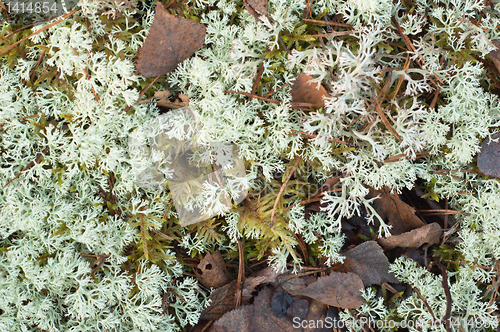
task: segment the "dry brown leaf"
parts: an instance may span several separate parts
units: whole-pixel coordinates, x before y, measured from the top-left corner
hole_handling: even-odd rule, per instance
[[[387,187],[382,190],[376,190],[370,187],[370,191],[366,198],[372,198],[380,195],[380,197],[373,201],[372,205],[381,218],[388,221],[388,225],[393,226],[390,230],[391,235],[397,235],[415,229],[419,228],[425,225],[415,214],[415,209],[403,202],[400,197],[391,193]]]
[[[286,332],[293,331],[293,327],[292,323],[287,316],[277,317],[272,310],[270,301],[273,295],[273,293],[270,288],[266,287],[255,297],[254,304],[254,315],[252,320],[254,332],[270,332],[268,331],[276,332]]]
[[[330,275],[318,278],[317,281],[312,283],[301,289],[294,290],[294,293],[315,299],[327,305],[343,308],[359,308],[363,302],[363,298],[361,296],[361,291],[364,287],[363,282],[359,276],[353,273],[348,273],[332,272]]]
[[[496,142],[492,141],[500,138],[500,133],[496,133],[490,136],[492,137],[484,140],[480,146],[481,150],[477,158],[477,165],[480,171],[484,174],[490,176],[496,177],[500,177],[500,140]],[[499,52],[498,59],[498,63],[497,67],[500,66],[500,49]]]
[[[339,271],[336,266],[334,271],[344,272],[351,272],[357,274],[362,280],[365,287],[375,284],[380,284],[384,282],[400,283],[393,273],[389,273],[389,261],[383,252],[382,248],[374,241],[368,241],[359,245],[343,254],[346,258],[343,264],[339,265],[341,271]]]
[[[333,190],[334,187],[339,183],[342,176],[336,176],[328,178],[327,178],[324,184],[316,191],[311,195],[310,194],[310,198],[314,197],[324,192],[328,191]]]
[[[188,96],[183,94],[179,94],[178,96],[182,101],[184,103],[188,105],[189,105],[189,98]]]
[[[234,308],[234,301],[236,290],[236,285],[237,281],[235,280],[230,283],[226,285],[216,289],[209,297],[211,301],[210,305],[202,311],[200,319],[213,321],[217,320],[225,314]]]
[[[184,19],[170,14],[160,2],[157,2],[155,16],[149,34],[139,52],[137,66],[138,71],[145,77],[155,77],[174,70],[179,64],[190,56],[204,44],[206,29],[204,25],[191,20]]]
[[[325,106],[323,97],[328,97],[328,93],[322,85],[318,83],[313,83],[309,82],[314,78],[312,76],[302,73],[298,75],[298,76],[293,84],[291,92],[292,98],[293,103],[305,104],[309,104],[316,109],[322,108]]]
[[[396,247],[409,248],[418,248],[426,243],[430,245],[438,243],[440,239],[442,232],[441,226],[436,223],[432,223],[399,235],[394,235],[386,238],[382,238],[378,240],[379,244],[386,250],[392,249]]]
[[[253,332],[252,323],[252,319],[254,315],[254,305],[249,305],[247,306],[242,306],[225,314],[217,321],[210,328],[209,332]]]
[[[155,91],[154,96],[154,98],[159,98],[161,100],[167,100],[167,97],[171,95],[171,92],[168,90],[164,90],[162,91]]]
[[[276,317],[272,311],[270,302],[273,294],[270,288],[266,287],[255,297],[254,305],[244,306],[236,309],[226,314],[218,321],[214,323],[209,332],[288,332],[294,330],[292,323],[288,317]]]
[[[256,11],[261,14],[267,15],[268,13],[268,1],[266,0],[247,0],[248,4],[249,5]]]
[[[261,15],[256,10],[250,3],[252,1],[247,0],[243,0],[245,7],[250,14],[258,21]],[[267,1],[266,4],[266,13],[264,14],[267,14]]]
[[[495,65],[498,71],[500,72],[500,41],[496,40],[492,42],[495,47],[497,47],[497,49],[490,52],[490,54],[489,54],[491,59]]]
[[[254,292],[256,287],[262,284],[268,284],[272,283],[276,281],[277,273],[271,266],[266,268],[253,275],[248,277],[243,280],[242,299],[242,303],[247,303],[252,297],[252,292]]]
[[[197,266],[201,271],[201,275],[195,271],[200,283],[209,288],[218,288],[223,286],[227,284],[232,280],[231,276],[227,270],[225,263],[219,251],[212,253],[207,253]]]
[[[322,321],[326,323],[326,305],[319,301],[312,299],[309,309],[309,312],[307,316],[304,320],[307,322],[311,322],[311,321],[315,322]],[[333,330],[331,328],[327,329],[326,327],[322,328],[317,324],[308,325],[304,330],[303,328],[303,332],[329,332]]]

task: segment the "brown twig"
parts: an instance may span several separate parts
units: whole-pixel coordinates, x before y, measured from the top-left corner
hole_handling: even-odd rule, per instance
[[[345,31],[341,31],[328,33],[321,34],[318,34],[310,35],[310,37],[335,37],[349,35],[355,33],[355,31],[353,30],[349,30]]]
[[[22,120],[20,121],[24,120],[37,117],[41,116],[41,114],[34,114],[36,115],[27,116],[19,118],[18,118],[11,120],[1,123],[0,122],[0,126],[2,126],[8,123],[9,122],[11,122],[15,120]]]
[[[311,134],[296,130],[291,129],[292,132],[299,134],[302,136],[309,138],[315,138],[319,136],[315,134]],[[334,143],[349,145],[349,143],[339,140],[331,138],[326,138],[326,140],[327,140]]]
[[[138,100],[136,103],[139,102],[142,97],[153,84],[158,80],[161,75],[159,75],[144,89],[143,89],[139,95]],[[129,105],[121,112],[124,113],[128,112],[133,105]]]
[[[450,321],[452,305],[453,302],[448,282],[447,271],[445,267],[442,264],[438,263],[437,264],[441,271],[442,277],[442,286],[444,290],[446,298],[446,312],[444,316],[441,321],[442,322],[444,321],[446,329],[447,332],[451,332],[451,326]]]
[[[310,19],[305,18],[303,21],[320,24],[332,26],[342,27],[349,28],[353,29],[353,26],[349,24],[333,22],[320,20]]]
[[[288,82],[279,87],[274,91],[271,91],[263,95],[262,97],[268,97],[274,94],[279,90],[291,84]]]
[[[234,309],[235,309],[241,305],[242,293],[242,281],[244,277],[244,257],[243,253],[244,253],[242,244],[240,240],[238,238],[238,252],[239,258],[238,277],[236,287],[235,301],[234,305]]]
[[[34,161],[31,161],[26,167],[22,169],[18,175],[17,175],[12,179],[5,185],[3,186],[3,190],[4,189],[12,182],[20,176],[21,174],[35,165],[35,163],[39,164],[41,161],[44,155],[46,155],[49,151],[49,146],[46,146],[42,152],[37,154]]]
[[[286,180],[285,181],[282,185],[274,203],[272,211],[271,216],[269,227],[271,228],[273,226],[274,222],[274,218],[277,206],[283,192],[286,186],[294,172],[297,166],[303,157],[299,156],[293,166],[288,175]]]
[[[90,266],[90,267],[95,266],[95,267],[90,274],[92,277],[96,271],[104,264],[107,258],[109,258],[111,254],[105,254],[103,255],[98,255],[99,258],[96,259]]]
[[[404,80],[404,75],[400,75],[397,83],[396,88],[391,99],[394,100],[396,97],[402,84]],[[410,64],[410,58],[408,54],[403,68],[405,72],[405,74],[407,74]]]
[[[402,159],[417,159],[425,157],[429,155],[431,153],[427,151],[426,152],[416,153],[414,158],[403,153],[390,157],[384,160],[384,163],[396,162]]]
[[[409,50],[410,50],[417,55],[417,61],[420,67],[423,68],[428,69],[426,64],[424,60],[421,55],[417,54],[414,46],[409,38],[403,31],[401,27],[398,22],[394,16],[392,16],[391,19],[403,40]],[[437,80],[438,80],[440,84],[444,84],[444,83],[436,74],[432,73]],[[433,79],[429,77],[429,80],[437,87],[438,85]]]
[[[30,74],[30,82],[33,83],[35,74],[35,72],[38,68],[42,61],[46,51],[44,50],[43,50],[37,63],[35,66],[32,70]]]
[[[436,214],[449,215],[458,214],[468,216],[471,214],[467,213],[454,210],[446,209],[438,209],[434,210],[418,210],[417,212],[421,213],[430,214]]]
[[[86,79],[90,81],[90,77],[87,71],[83,66],[82,68],[83,72],[86,78]],[[96,101],[100,101],[100,100],[92,84],[91,87],[93,93],[96,100]],[[70,45],[70,46],[73,50],[74,54],[78,57],[79,54],[78,53],[74,47]]]
[[[283,104],[281,103],[283,102],[267,98],[244,92],[235,91],[231,90],[226,90],[223,92],[228,93],[230,93],[243,95],[249,97],[255,98],[256,99],[265,101],[279,105]]]
[[[392,71],[389,71],[387,76],[386,81],[382,89],[377,98],[378,98],[378,102],[381,103],[384,101],[390,86],[392,75]]]
[[[435,92],[435,94],[432,101],[431,102],[430,106],[429,107],[430,109],[434,109],[436,105],[438,97],[440,92],[440,88],[438,87]]]
[[[379,116],[386,127],[393,136],[400,142],[402,142],[402,139],[390,123],[381,108],[377,98],[374,98],[373,93],[372,95],[372,99],[374,100],[375,108],[376,111]]]
[[[30,38],[54,26],[63,21],[71,16],[79,10],[79,8],[76,8],[71,11],[67,13],[60,18],[56,21],[42,28],[22,39],[16,42],[1,50],[0,51],[0,55],[9,51],[21,43]]]
[[[436,319],[433,311],[429,305],[425,298],[423,298],[419,290],[415,287],[410,285],[415,292],[417,293],[417,297],[424,302],[424,304],[427,308],[433,319],[433,322],[436,322]]]
[[[258,72],[256,76],[256,78],[252,87],[251,94],[254,95],[260,82],[264,69],[264,62],[263,62],[260,67]],[[249,100],[250,100],[254,97],[249,96]]]

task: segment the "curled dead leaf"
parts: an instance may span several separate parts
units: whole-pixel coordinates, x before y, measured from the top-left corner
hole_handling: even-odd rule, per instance
[[[281,285],[284,290],[293,295],[299,295],[315,299],[327,305],[343,308],[359,308],[364,300],[361,296],[361,291],[364,287],[362,279],[357,275],[353,273],[332,272],[330,275],[318,278],[316,281],[307,285],[303,279],[299,278],[287,278]]]
[[[388,225],[393,226],[390,230],[391,235],[397,235],[415,229],[419,228],[425,225],[421,219],[415,215],[415,209],[401,200],[399,196],[391,193],[388,188],[384,188],[381,190],[376,190],[371,187],[367,198],[373,198],[379,196],[379,198],[373,201],[372,205],[381,218],[388,221]]]
[[[351,272],[357,274],[362,280],[365,287],[375,284],[380,284],[384,282],[400,283],[393,273],[389,273],[389,261],[383,252],[382,248],[374,241],[368,241],[359,245],[343,254],[346,258],[343,263],[335,267],[334,271],[345,272]]]
[[[209,297],[211,301],[209,306],[203,310],[201,314],[200,319],[205,320],[210,320],[214,321],[219,319],[221,317],[226,313],[230,311],[234,308],[234,301],[236,290],[236,285],[237,281],[235,280],[230,283],[226,285],[216,289]]]
[[[293,84],[291,91],[292,99],[292,103],[301,105],[302,106],[311,106],[316,109],[322,108],[325,106],[324,102],[324,98],[329,96],[327,92],[323,86],[318,83],[314,83],[310,82],[313,78],[312,76],[302,73],[298,75],[298,76]]]
[[[386,238],[382,238],[378,240],[379,244],[386,250],[392,249],[396,247],[409,248],[418,248],[424,244],[428,244],[430,245],[438,243],[441,237],[442,229],[440,225],[436,223],[432,223],[399,235],[394,235]]]

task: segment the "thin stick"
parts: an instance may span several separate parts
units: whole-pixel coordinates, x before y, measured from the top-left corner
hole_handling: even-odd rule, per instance
[[[18,29],[6,35],[4,38],[8,38],[13,35],[17,33],[18,32],[19,32],[28,28],[31,28],[34,24],[35,23],[30,23],[32,24],[29,24]],[[45,21],[49,20],[47,19],[45,20],[43,21]],[[43,22],[42,20],[41,22]],[[37,23],[39,23],[38,21]]]
[[[330,32],[332,33],[318,34],[310,35],[310,37],[336,37],[340,36],[349,35],[355,33],[355,31],[353,30],[348,30],[348,31]]]
[[[32,167],[37,163],[37,164],[40,163],[43,157],[43,156],[47,154],[49,150],[49,146],[46,146],[42,152],[37,154],[34,161],[31,161],[26,167],[22,169],[18,175],[17,175],[5,185],[3,186],[3,190],[4,189],[12,182],[16,179],[20,177],[20,175],[28,169]]]
[[[100,100],[93,86],[91,86],[92,91],[96,100],[96,101],[100,101]],[[82,67],[83,72],[86,78],[86,79],[90,81],[90,77],[88,73],[84,67]],[[69,46],[73,49],[74,54],[78,57],[79,54],[73,46]]]
[[[38,68],[42,61],[46,51],[44,50],[43,50],[38,61],[36,65],[32,70],[30,76],[30,82],[33,83],[34,79],[35,72]]]
[[[327,25],[332,26],[342,27],[349,28],[353,28],[353,26],[349,24],[341,23],[326,21],[321,20],[309,19],[305,18],[307,19],[303,19],[303,21],[310,22],[314,23]]]
[[[138,101],[132,105],[127,106],[122,112],[122,113],[126,112],[125,113],[135,104],[140,101],[140,100],[151,86],[158,80],[161,75],[158,75],[143,91],[139,94]]]
[[[431,103],[429,107],[430,109],[434,109],[436,105],[438,97],[440,92],[440,88],[438,87],[436,90],[435,94]]]
[[[0,51],[0,55],[9,51],[18,45],[22,42],[46,30],[54,26],[63,21],[71,16],[79,10],[78,7],[62,16],[61,18],[54,22],[50,24],[22,39],[16,42],[1,50]]]
[[[436,322],[436,319],[433,311],[429,305],[425,298],[423,298],[420,292],[417,288],[410,285],[415,292],[417,293],[417,297],[422,300],[427,308],[433,319],[433,322]]]
[[[449,215],[458,214],[467,216],[471,214],[449,209],[437,209],[435,210],[418,210],[417,212],[421,213],[434,214],[438,214]],[[447,228],[446,226],[445,228]]]
[[[415,157],[407,156],[406,154],[402,153],[388,158],[384,160],[384,163],[396,162],[403,158],[408,159],[417,159],[425,157],[429,155],[431,153],[427,151],[425,152],[417,153],[416,152]]]
[[[285,188],[296,168],[299,162],[300,162],[302,158],[303,157],[299,156],[293,166],[288,175],[286,180],[285,181],[282,185],[274,203],[271,216],[271,220],[269,225],[270,229],[273,226],[274,222],[274,218],[277,206],[283,192]]]
[[[231,90],[226,90],[223,92],[227,93],[231,93],[243,95],[249,97],[255,98],[256,99],[265,101],[279,105],[283,104],[282,103],[281,101],[274,100],[267,98],[244,92],[235,91]]]
[[[407,47],[413,52],[418,55],[417,56],[417,61],[422,68],[424,68],[428,69],[426,64],[421,55],[417,54],[415,48],[408,36],[404,34],[403,30],[394,16],[392,16],[391,19]],[[433,73],[434,77],[438,80],[440,84],[444,84],[444,83],[438,76]],[[435,81],[431,78],[428,79],[436,86],[438,86]]]
[[[8,123],[9,122],[11,122],[15,120],[22,120],[38,117],[42,115],[40,114],[36,114],[34,115],[28,116],[15,119],[11,120],[1,123],[0,122],[0,126],[2,126]]]
[[[322,192],[312,197],[302,201],[296,203],[289,206],[284,209],[282,213],[280,213],[275,217],[277,218],[281,216],[289,210],[294,207],[298,205],[306,205],[313,202],[320,201],[324,198],[322,197],[318,197],[318,195],[323,194],[325,194],[333,192],[338,192],[344,190],[341,188],[331,190]]]
[[[257,89],[258,85],[260,82],[264,69],[264,63],[262,63],[257,74],[255,81],[252,87],[251,94],[254,95]],[[249,97],[249,99],[250,101],[252,97]]]
[[[442,286],[444,290],[446,298],[446,312],[442,320],[445,324],[446,330],[447,332],[451,332],[450,319],[453,300],[452,299],[450,290],[448,282],[447,271],[445,267],[442,264],[438,263],[438,267],[440,268],[442,276]]]
[[[393,100],[395,99],[400,88],[403,82],[404,78],[403,74],[402,76],[401,74],[398,79],[398,82],[395,90],[393,95],[391,99]],[[407,74],[410,64],[410,58],[408,54],[407,56],[404,67],[403,68],[405,72],[405,74]]]
[[[295,130],[291,129],[292,132],[296,133],[308,138],[315,138],[319,136],[315,134],[311,134],[300,131]],[[349,145],[349,143],[339,140],[331,138],[325,138],[329,141],[335,143]]]
[[[242,281],[244,277],[244,264],[243,247],[241,242],[238,238],[238,250],[239,260],[238,277],[236,287],[235,301],[234,308],[235,309],[241,305],[242,293],[241,287],[242,285]]]
[[[402,142],[402,139],[390,123],[382,110],[378,101],[377,98],[374,98],[372,93],[372,98],[374,101],[376,111],[379,116],[386,127],[396,139],[400,142]]]
[[[276,91],[271,91],[263,95],[262,97],[268,97],[272,95],[278,91],[279,90],[291,84],[288,82],[284,84],[276,89]]]

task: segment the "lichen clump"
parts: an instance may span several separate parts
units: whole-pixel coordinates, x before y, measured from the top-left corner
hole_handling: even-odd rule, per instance
[[[180,227],[169,188],[145,188],[137,183],[138,166],[131,157],[130,137],[141,127],[161,114],[154,102],[138,102],[140,92],[153,81],[137,74],[133,63],[152,23],[155,3],[129,0],[124,8],[115,2],[82,0],[76,12],[63,21],[24,40],[48,23],[15,32],[24,25],[22,20],[2,23],[0,50],[21,39],[21,44],[0,55],[0,260],[0,329],[7,331],[175,331],[196,323],[203,307],[207,305],[207,292],[188,276],[180,255],[195,255],[217,247],[228,257],[236,255],[238,240],[245,240],[246,258],[268,256],[269,264],[282,272],[290,263],[295,271],[305,263],[298,253],[296,233],[327,266],[342,261],[341,220],[368,211],[368,221],[379,223],[378,236],[388,236],[391,230],[370,205],[369,188],[387,187],[396,192],[421,184],[432,198],[448,199],[450,208],[465,212],[457,218],[460,241],[457,247],[467,264],[462,264],[454,273],[452,318],[493,320],[496,304],[482,301],[478,284],[492,282],[500,250],[500,186],[497,179],[483,177],[476,172],[475,158],[480,142],[498,129],[500,117],[498,97],[494,90],[498,77],[487,58],[499,36],[500,4],[486,5],[484,0],[399,1],[379,0],[268,0],[268,16],[253,17],[241,1],[217,0],[194,0],[175,7],[177,13],[206,25],[205,46],[147,90],[145,98],[162,89],[187,96],[201,126],[197,143],[203,147],[219,141],[237,145],[239,156],[246,164],[246,174],[232,180],[248,190],[248,198],[234,207],[214,203],[222,197],[232,197],[230,187],[207,185],[196,202],[186,202],[218,216],[194,225]],[[419,295],[396,301],[398,308],[388,308],[367,288],[360,315],[398,321],[404,319],[429,320],[430,312]],[[393,270],[400,280],[417,286],[432,308],[442,316],[446,309],[440,279],[403,258],[393,263]],[[297,107],[291,103],[290,91],[295,77],[304,72],[328,89],[324,109]],[[332,175],[342,175],[338,188],[323,195],[321,210],[306,217],[303,202]],[[233,92],[256,93],[263,98],[251,98]],[[341,23],[331,27],[313,20]],[[165,160],[163,172],[168,175],[170,164]],[[443,327],[430,326],[424,330],[441,331]],[[185,130],[181,122],[173,131]],[[258,76],[261,82],[252,90]]]

